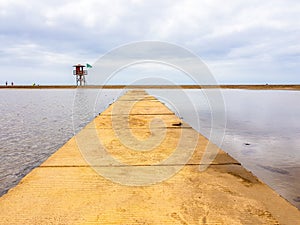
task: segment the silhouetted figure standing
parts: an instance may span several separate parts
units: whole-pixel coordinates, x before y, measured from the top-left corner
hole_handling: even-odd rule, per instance
[[[11,82],[11,86],[15,85],[13,84],[15,83]]]
[[[5,84],[6,84],[7,87],[8,83],[7,80]]]

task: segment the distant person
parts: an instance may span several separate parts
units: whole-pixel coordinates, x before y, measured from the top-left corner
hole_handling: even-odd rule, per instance
[[[6,81],[5,85],[6,83],[6,86],[8,86],[8,82]]]
[[[33,82],[33,86],[36,86],[35,82],[34,84]]]
[[[13,84],[15,83],[11,82],[11,86],[15,85]]]

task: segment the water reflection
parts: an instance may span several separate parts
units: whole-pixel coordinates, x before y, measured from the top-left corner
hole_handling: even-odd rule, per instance
[[[229,90],[222,90],[226,107],[226,114],[227,122],[225,135],[221,147],[236,159],[242,163],[242,165],[255,174],[262,180],[297,207],[300,208],[300,183],[299,181],[300,173],[300,104],[297,104],[300,98],[300,91],[285,91]],[[183,102],[176,104],[177,114],[187,122],[194,128],[207,137],[210,136],[211,119],[212,119],[208,100],[202,90],[185,90],[194,104],[197,110],[198,115],[193,115],[189,107]],[[159,97],[162,92],[159,90],[149,90],[149,92]],[[176,90],[169,90],[169,92],[176,92]],[[199,120],[199,125],[195,121]],[[173,106],[169,105],[170,109]]]

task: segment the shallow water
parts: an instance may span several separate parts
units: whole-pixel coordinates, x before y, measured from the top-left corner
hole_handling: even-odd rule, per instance
[[[4,194],[7,190],[17,184],[23,176],[40,164],[97,115],[102,111],[121,94],[123,90],[101,90],[103,91],[78,89],[72,90],[0,90],[0,107],[1,111],[0,124],[0,195]],[[224,139],[220,146],[271,187],[293,204],[300,208],[300,183],[298,178],[300,174],[300,104],[296,104],[300,98],[300,92],[292,91],[222,90],[222,95],[224,99],[227,125],[223,137],[220,126],[220,134]],[[163,101],[182,118],[197,130],[206,136],[210,137],[210,131],[212,115],[209,100],[202,90],[184,90],[184,98],[181,90],[148,90],[149,93],[154,95]]]
[[[300,209],[300,118],[300,104],[298,104],[300,97],[300,91],[258,90],[236,90],[222,89],[222,93],[225,105],[226,121],[226,128],[223,136],[220,128],[220,137],[223,141],[220,147],[240,162],[245,167],[252,172],[290,202]],[[149,92],[161,99],[181,117],[194,128],[207,137],[210,137],[212,115],[209,100],[206,95],[210,90],[203,91],[199,90],[183,90],[194,106],[196,113],[192,110],[192,106],[187,107],[187,100],[180,99],[177,95],[182,94],[181,91],[169,90],[167,94],[159,90],[149,90]],[[167,101],[167,96],[171,96],[171,102]]]
[[[4,194],[10,188],[16,185],[27,173],[47,159],[53,153],[77,132],[89,122],[100,112],[107,108],[109,104],[113,102],[115,97],[119,95],[122,90],[103,90],[101,93],[96,90],[71,89],[67,90],[50,90],[45,89],[41,90],[21,90],[12,89],[8,90],[0,90],[0,107],[1,111],[0,124],[0,196]]]
[[[298,104],[300,97],[300,91],[240,91],[235,93],[228,91],[224,93],[227,107],[228,121],[224,144],[224,149],[241,162],[247,168],[293,204],[300,208],[300,179],[300,114],[300,104]],[[238,106],[243,104],[243,108]],[[248,143],[251,145],[244,145]]]

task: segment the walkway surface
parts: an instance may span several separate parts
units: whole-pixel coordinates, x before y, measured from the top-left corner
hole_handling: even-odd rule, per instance
[[[208,144],[208,140],[178,118],[163,104],[143,91],[136,90],[128,92],[97,117],[80,132],[70,140],[39,167],[30,172],[18,185],[0,198],[0,224],[39,224],[174,224],[289,224],[293,225],[300,224],[300,211],[293,206],[247,171],[235,160],[221,150],[208,168],[204,171],[199,171],[199,164]]]

